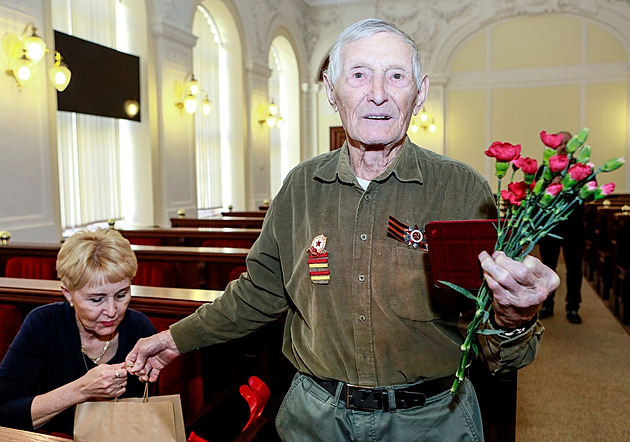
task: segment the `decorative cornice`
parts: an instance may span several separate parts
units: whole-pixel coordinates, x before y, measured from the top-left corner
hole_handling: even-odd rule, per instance
[[[180,44],[188,48],[192,48],[196,45],[197,37],[188,30],[179,27],[170,23],[162,21],[163,22],[153,23],[151,27],[152,35],[157,38],[164,38]]]

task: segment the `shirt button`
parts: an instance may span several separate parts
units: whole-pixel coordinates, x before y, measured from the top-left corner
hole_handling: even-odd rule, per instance
[[[359,318],[360,322],[365,322],[366,320],[366,319],[365,315],[360,315]]]
[[[371,195],[367,194],[369,195],[365,195],[365,199],[369,201],[371,199]]]
[[[361,233],[360,238],[362,241],[366,241],[367,240],[367,236],[366,234],[362,234]]]
[[[359,275],[358,279],[360,282],[364,282],[366,278],[365,279],[365,275]]]

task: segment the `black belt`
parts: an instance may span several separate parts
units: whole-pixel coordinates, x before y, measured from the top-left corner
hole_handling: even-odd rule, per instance
[[[454,374],[447,377],[431,380],[401,388],[390,390],[380,387],[376,388],[357,386],[344,383],[340,395],[340,400],[345,400],[347,408],[368,411],[380,410],[387,411],[394,410],[390,407],[389,394],[393,394],[395,401],[396,409],[405,409],[413,407],[424,406],[427,399],[450,389],[455,379]],[[312,377],[311,378],[332,395],[336,394],[337,388],[340,381],[319,379]]]

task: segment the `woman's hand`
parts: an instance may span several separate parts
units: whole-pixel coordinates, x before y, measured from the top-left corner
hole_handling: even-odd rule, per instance
[[[98,398],[113,398],[122,395],[126,390],[127,379],[126,362],[108,365],[99,365],[88,371],[85,375],[78,379],[49,392],[36,396],[31,405],[31,414],[34,428],[39,427],[64,410],[79,403]]]
[[[109,365],[105,364],[99,365],[91,369],[79,380],[81,393],[85,396],[85,400],[89,400],[95,398],[112,398],[120,396],[126,391],[127,379],[127,370],[125,369],[126,363],[122,363]]]

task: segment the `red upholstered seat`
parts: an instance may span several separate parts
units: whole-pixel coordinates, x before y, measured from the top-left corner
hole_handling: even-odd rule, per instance
[[[175,270],[172,263],[160,261],[138,261],[138,269],[136,274],[132,281],[132,284],[137,285],[161,287],[175,287],[176,278],[175,277]]]
[[[231,281],[239,278],[242,273],[247,271],[247,267],[245,266],[238,266],[233,269],[230,272],[228,276],[228,281]]]
[[[19,310],[16,306],[4,304],[0,304],[0,361],[2,360],[10,345],[20,328],[22,320],[21,314]]]
[[[164,395],[179,394],[181,399],[184,419],[199,412],[204,404],[204,394],[203,379],[200,354],[197,350],[196,352],[187,353],[180,356],[161,371],[157,381],[157,390],[154,394]],[[158,332],[168,329],[170,325],[177,320],[157,317],[149,317]]]
[[[142,238],[127,238],[130,243],[130,244],[139,245],[144,245],[159,246],[164,245],[163,240],[159,238],[144,238],[140,237]]]
[[[52,280],[57,279],[56,264],[56,258],[48,257],[20,257],[13,257],[8,260],[5,269],[5,276],[15,278],[47,279]]]
[[[246,239],[207,239],[202,242],[201,247],[221,247],[244,248],[251,248],[254,241]]]

